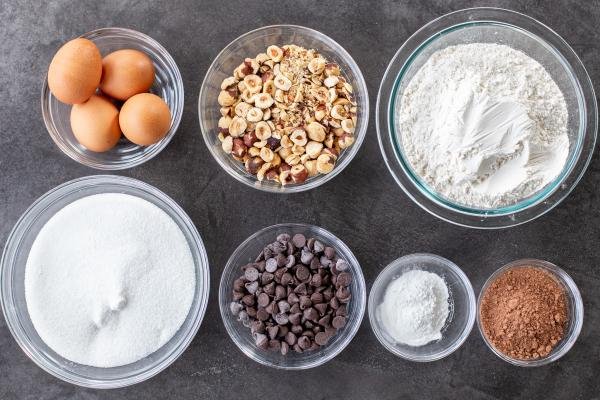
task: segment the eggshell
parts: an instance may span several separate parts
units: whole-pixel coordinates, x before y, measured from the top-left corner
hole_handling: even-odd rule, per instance
[[[121,130],[119,126],[119,112],[115,105],[109,100],[101,96],[93,95],[89,100],[84,103],[74,105],[71,110],[70,121],[72,130],[77,141],[89,150],[96,152],[101,152],[108,151],[116,145],[121,136]]]
[[[66,43],[57,51],[50,64],[48,71],[48,84],[51,92],[59,101],[69,104],[75,104],[82,103],[89,99],[95,92],[100,82],[102,74],[102,60],[100,52],[96,45],[92,41],[82,38],[76,38]]]
[[[143,93],[132,96],[124,103],[119,114],[119,123],[124,135],[133,143],[143,146],[147,146],[155,143],[161,140],[169,130],[171,123],[171,115],[169,107],[160,97],[150,93]]]
[[[154,82],[155,76],[154,66],[151,59],[147,55],[140,51],[129,49],[123,49],[111,53],[102,59],[103,72],[100,87],[102,92],[116,99],[125,100],[134,95],[140,93],[147,92]]]

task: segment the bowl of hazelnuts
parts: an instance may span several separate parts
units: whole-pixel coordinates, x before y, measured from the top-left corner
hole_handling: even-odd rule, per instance
[[[297,192],[312,189],[331,179],[348,165],[359,149],[366,133],[369,111],[367,87],[363,75],[352,57],[335,41],[322,33],[305,27],[286,25],[264,27],[247,33],[233,41],[220,52],[209,68],[200,90],[198,107],[200,124],[204,139],[212,155],[226,172],[239,181],[261,190],[273,192]]]

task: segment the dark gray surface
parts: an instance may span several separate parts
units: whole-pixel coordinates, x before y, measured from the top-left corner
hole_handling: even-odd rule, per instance
[[[366,140],[354,161],[335,179],[317,190],[290,196],[267,194],[242,186],[222,171],[204,146],[197,120],[197,94],[206,69],[219,50],[236,37],[254,28],[274,23],[293,23],[315,28],[334,38],[351,53],[366,76],[373,110],[380,79],[390,58],[407,37],[424,24],[449,11],[477,5],[490,5],[522,11],[546,23],[566,39],[581,57],[594,82],[600,82],[600,1],[500,1],[494,2],[396,1],[366,2],[343,1],[247,2],[243,1],[115,2],[82,2],[54,1],[42,6],[19,1],[0,1],[0,244],[4,243],[12,226],[26,207],[47,190],[70,179],[97,173],[66,158],[53,143],[44,128],[39,103],[41,83],[51,57],[62,43],[86,31],[107,26],[129,27],[149,34],[168,48],[182,72],[186,93],[183,120],[174,140],[159,156],[142,166],[119,173],[149,182],[173,197],[188,213],[203,236],[211,263],[211,294],[207,313],[196,339],[177,362],[153,379],[129,388],[102,392],[70,386],[42,371],[20,350],[0,317],[0,399],[195,399],[256,398],[265,391],[276,399],[415,399],[419,398],[472,399],[600,399],[600,346],[599,342],[600,314],[600,252],[597,245],[600,220],[600,163],[596,156],[582,182],[565,202],[539,220],[508,230],[485,232],[456,227],[438,220],[411,203],[390,176],[379,153],[373,114]],[[368,288],[384,265],[402,255],[419,251],[433,252],[454,260],[469,275],[477,294],[486,277],[506,262],[523,257],[543,258],[564,267],[580,287],[585,303],[585,322],[579,341],[563,359],[549,366],[535,369],[520,369],[502,362],[486,348],[476,328],[461,349],[444,360],[426,364],[411,363],[392,356],[375,340],[366,317],[355,339],[335,360],[321,367],[303,372],[282,372],[260,366],[244,356],[227,336],[218,312],[217,289],[222,267],[235,247],[258,228],[284,221],[310,222],[331,230],[352,248],[363,267]]]

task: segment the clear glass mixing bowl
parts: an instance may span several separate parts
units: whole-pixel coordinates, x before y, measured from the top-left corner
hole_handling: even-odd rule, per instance
[[[143,52],[151,58],[155,69],[155,81],[149,91],[159,96],[169,105],[171,113],[171,126],[165,137],[158,142],[149,146],[140,146],[122,138],[114,148],[106,152],[99,153],[88,150],[75,139],[70,124],[70,118],[71,106],[62,103],[52,95],[49,89],[47,78],[44,79],[41,97],[42,113],[46,127],[51,137],[56,144],[67,156],[80,163],[99,170],[120,170],[130,168],[141,164],[151,159],[163,150],[172,139],[180,123],[183,111],[184,91],[182,78],[179,70],[174,60],[164,47],[147,35],[130,29],[120,28],[103,28],[86,33],[81,36],[94,42],[103,56],[111,52],[122,49],[135,49]]]
[[[282,193],[293,193],[312,189],[323,184],[336,176],[349,164],[359,150],[366,135],[369,115],[369,101],[366,83],[358,66],[348,52],[334,40],[320,32],[305,27],[290,25],[275,25],[260,28],[249,32],[237,38],[223,49],[217,56],[207,71],[199,93],[198,109],[200,125],[204,140],[209,150],[217,162],[226,172],[237,180],[247,185],[264,191]],[[218,136],[218,121],[221,116],[217,100],[222,80],[232,75],[234,69],[247,57],[253,58],[260,53],[265,53],[267,46],[276,45],[294,44],[310,49],[316,49],[329,60],[338,64],[344,77],[352,84],[357,106],[357,123],[355,131],[355,143],[341,153],[332,172],[311,177],[301,184],[291,184],[283,186],[273,181],[258,181],[256,177],[245,170],[244,165],[222,150]]]
[[[201,238],[192,222],[182,209],[169,197],[157,189],[143,182],[130,178],[115,176],[97,175],[72,180],[53,189],[42,196],[28,208],[16,224],[9,236],[5,247],[0,266],[0,292],[2,308],[8,328],[23,351],[40,367],[51,374],[69,383],[94,388],[113,388],[127,386],[149,379],[167,367],[179,357],[191,342],[200,326],[207,306],[209,289],[209,267],[207,255]],[[180,329],[165,345],[145,358],[124,366],[109,368],[100,368],[77,364],[62,357],[47,346],[36,332],[28,313],[25,295],[24,280],[25,268],[30,249],[39,231],[52,216],[68,204],[80,198],[100,193],[123,193],[139,197],[152,203],[169,215],[180,228],[187,240],[195,263],[196,288],[192,304],[187,317]]]
[[[531,17],[512,11],[494,8],[472,8],[447,14],[427,24],[407,40],[394,56],[385,73],[379,91],[376,112],[376,119],[380,148],[387,166],[398,184],[412,200],[425,210],[439,218],[458,225],[479,228],[499,228],[517,225],[539,217],[560,203],[572,190],[584,174],[593,153],[597,134],[598,113],[596,99],[591,81],[581,61],[569,45],[557,34],[549,28]],[[435,51],[454,45],[468,43],[491,43],[504,44],[523,52],[543,65],[563,92],[569,112],[568,129],[570,144],[568,159],[562,172],[555,180],[533,195],[509,206],[495,209],[479,209],[455,203],[443,197],[430,188],[412,168],[404,153],[396,115],[398,104],[404,90],[415,74]]]

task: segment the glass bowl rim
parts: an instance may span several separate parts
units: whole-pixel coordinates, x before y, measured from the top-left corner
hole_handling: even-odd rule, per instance
[[[67,181],[47,191],[36,199],[20,216],[8,235],[0,263],[0,303],[8,329],[23,352],[40,368],[58,379],[74,385],[96,389],[109,389],[130,386],[154,377],[176,361],[189,346],[199,329],[207,309],[210,289],[209,278],[210,272],[208,256],[202,238],[187,213],[169,196],[154,186],[137,179],[115,175],[90,175]],[[196,288],[193,301],[198,301],[197,309],[191,307],[184,322],[191,320],[190,328],[177,343],[171,344],[173,350],[159,362],[147,367],[145,371],[114,379],[88,378],[64,369],[60,363],[49,361],[48,357],[42,355],[37,345],[29,339],[16,312],[17,308],[13,302],[14,290],[11,279],[14,272],[16,253],[26,235],[31,223],[45,213],[48,207],[82,190],[105,185],[115,185],[134,189],[148,194],[154,200],[147,200],[156,206],[154,201],[158,200],[161,204],[166,206],[181,220],[194,243],[189,246],[191,252],[200,261],[194,265],[194,271],[197,277]],[[170,345],[172,338],[156,351]],[[131,366],[136,364],[139,360],[127,365]],[[101,193],[113,193],[109,191]]]
[[[379,273],[370,290],[368,304],[369,321],[373,332],[380,343],[386,350],[399,357],[410,361],[419,362],[430,362],[442,359],[452,354],[462,346],[472,332],[476,317],[476,299],[473,287],[468,277],[459,266],[447,258],[431,253],[413,253],[399,257],[391,262],[383,269]],[[376,292],[380,292],[386,289],[390,282],[383,282],[383,275],[387,272],[406,267],[408,263],[412,263],[416,261],[426,262],[429,260],[434,260],[438,261],[448,270],[457,276],[467,292],[468,313],[465,325],[461,332],[451,344],[446,348],[440,351],[427,355],[413,355],[402,351],[383,338],[381,325],[376,318],[376,309],[379,304],[376,305],[374,298]]]
[[[317,30],[300,25],[288,24],[277,24],[259,27],[242,34],[227,44],[215,57],[208,68],[201,85],[198,97],[198,115],[201,133],[207,148],[219,166],[233,178],[247,186],[261,191],[284,194],[301,192],[313,189],[331,180],[349,165],[360,149],[368,131],[369,111],[370,105],[367,85],[360,67],[346,49],[331,37]],[[354,134],[355,143],[345,150],[346,155],[342,162],[336,165],[332,172],[320,175],[303,183],[283,186],[267,185],[257,185],[258,180],[244,179],[244,175],[219,159],[217,152],[209,138],[211,134],[206,127],[202,117],[202,98],[210,83],[207,79],[217,71],[217,66],[228,50],[235,47],[248,38],[265,31],[275,29],[288,29],[302,34],[307,33],[330,45],[336,54],[345,61],[356,76],[356,86],[353,91],[362,93],[364,98],[364,104],[357,104],[364,109],[363,116],[359,121]]]
[[[242,353],[259,364],[281,370],[303,370],[313,368],[324,364],[336,357],[351,343],[362,323],[367,304],[366,285],[361,266],[351,249],[338,237],[326,229],[315,225],[304,223],[291,223],[280,223],[264,227],[253,233],[235,248],[228,259],[221,275],[219,286],[219,305],[222,321],[230,338]],[[352,267],[353,279],[357,279],[359,294],[352,293],[352,299],[357,298],[356,309],[357,317],[352,325],[348,324],[343,333],[346,337],[334,347],[328,346],[324,355],[316,360],[293,366],[282,364],[275,364],[264,358],[260,357],[248,347],[235,340],[234,335],[234,323],[238,323],[229,314],[229,309],[225,305],[230,303],[229,299],[224,298],[224,291],[227,284],[226,279],[231,271],[240,267],[234,261],[238,254],[244,250],[254,240],[261,235],[279,230],[280,229],[289,230],[293,229],[314,231],[328,240],[332,238],[340,243],[328,243],[336,249],[340,246],[351,259],[347,260]]]
[[[504,265],[493,272],[486,280],[482,287],[477,300],[477,310],[476,317],[478,330],[486,346],[497,356],[501,359],[513,365],[521,367],[536,367],[549,364],[561,358],[573,347],[581,332],[583,324],[584,314],[584,308],[581,294],[576,284],[572,278],[565,270],[554,264],[548,261],[534,258],[524,258],[515,260]],[[532,360],[521,360],[510,357],[497,350],[490,342],[484,333],[480,316],[480,309],[483,296],[490,284],[494,282],[502,273],[514,268],[528,267],[527,266],[543,269],[559,281],[564,288],[567,295],[573,298],[573,306],[572,315],[574,327],[562,340],[563,345],[560,348],[558,352],[555,352],[556,346],[548,356]]]
[[[566,41],[548,26],[529,16],[515,11],[493,7],[474,7],[451,12],[434,19],[423,26],[405,41],[392,58],[386,69],[379,89],[376,108],[376,119],[379,147],[387,167],[396,182],[412,201],[431,214],[443,220],[461,226],[482,229],[506,228],[528,222],[548,212],[565,199],[582,178],[593,156],[597,133],[598,108],[590,77],[580,59]],[[494,25],[506,27],[517,31],[534,39],[551,52],[568,73],[577,92],[577,101],[580,114],[579,130],[576,150],[557,178],[538,193],[517,203],[493,209],[473,208],[444,199],[421,182],[396,146],[392,122],[394,98],[405,72],[419,53],[446,33],[478,25]],[[558,191],[572,175],[577,175],[565,192]],[[479,14],[475,19],[470,18],[470,13],[500,13],[489,18]],[[547,38],[531,31],[531,26],[540,29]],[[521,220],[515,216],[522,216],[525,211],[532,213]],[[520,19],[517,23],[505,21],[511,17]],[[547,205],[543,203],[555,195],[552,204]],[[557,42],[561,47],[556,47],[551,41]],[[458,17],[460,21],[448,21]],[[400,68],[396,65],[396,61],[401,62]],[[489,222],[493,220],[488,226],[483,221]]]
[[[49,103],[53,96],[48,86],[47,72],[44,76],[42,85],[40,102],[42,111],[42,117],[47,131],[52,140],[62,153],[77,162],[88,167],[103,171],[115,171],[129,169],[140,165],[150,160],[159,154],[172,140],[181,122],[184,108],[184,88],[182,76],[178,66],[171,54],[156,40],[144,33],[129,28],[115,27],[103,27],[84,33],[77,37],[92,40],[96,37],[111,34],[128,38],[136,37],[152,47],[153,53],[159,53],[166,59],[170,72],[174,75],[173,90],[178,98],[171,111],[171,125],[166,135],[158,142],[154,144],[152,151],[129,161],[112,164],[101,161],[92,160],[82,156],[76,151],[72,150],[69,146],[62,142],[63,133],[59,131],[51,121]]]

